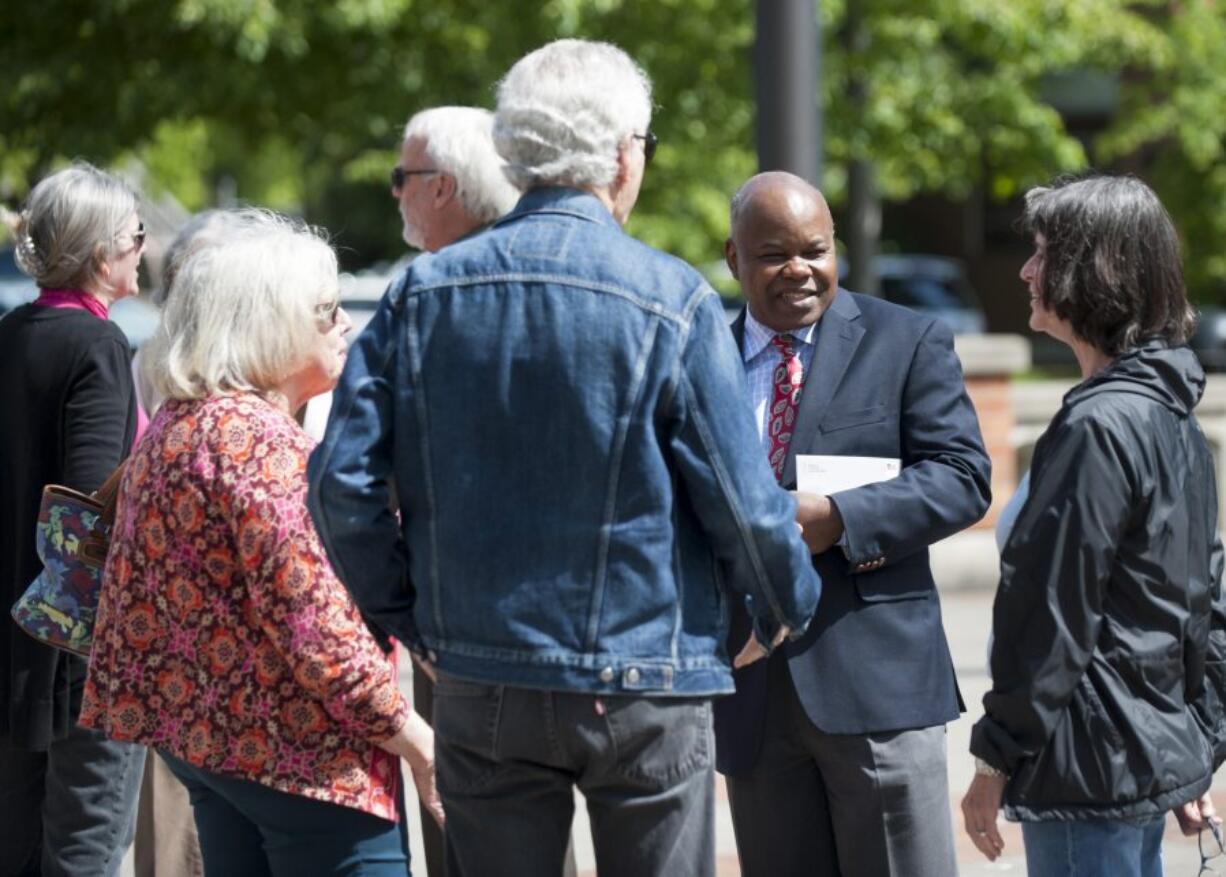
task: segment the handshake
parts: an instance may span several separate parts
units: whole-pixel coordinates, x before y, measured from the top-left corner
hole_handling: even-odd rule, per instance
[[[828,497],[800,491],[792,491],[797,502],[796,521],[804,542],[812,554],[820,554],[836,544],[843,533],[843,522],[837,507]],[[756,662],[767,655],[786,640],[792,629],[783,625],[776,633],[768,648],[762,645],[752,632],[744,646],[734,658],[733,666],[738,669]]]

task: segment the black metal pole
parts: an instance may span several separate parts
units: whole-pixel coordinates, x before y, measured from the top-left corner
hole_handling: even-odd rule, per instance
[[[820,76],[820,37],[817,14],[818,0],[757,0],[754,64],[757,105],[756,133],[760,170],[786,170],[820,186],[821,162]]]

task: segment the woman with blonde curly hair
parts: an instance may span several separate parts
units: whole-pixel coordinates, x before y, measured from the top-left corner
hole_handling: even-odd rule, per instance
[[[292,416],[309,398],[332,389],[344,365],[350,321],[339,305],[335,254],[313,231],[270,213],[250,211],[189,255],[178,268],[148,359],[154,388],[164,400],[124,473],[99,607],[81,722],[116,739],[154,746],[189,791],[207,874],[407,874],[408,854],[398,758],[408,759],[421,799],[442,819],[433,785],[433,734],[401,697],[391,656],[382,651],[329,564],[306,510],[306,460],[313,443]]]

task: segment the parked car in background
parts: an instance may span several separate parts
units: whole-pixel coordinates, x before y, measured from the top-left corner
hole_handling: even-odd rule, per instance
[[[1219,372],[1226,371],[1226,308],[1218,306],[1208,306],[1198,309],[1197,327],[1188,344],[1196,354],[1206,371]]]
[[[158,310],[140,297],[129,297],[118,302],[110,309],[109,316],[125,333],[133,350],[137,349],[151,338],[157,328],[159,317]],[[19,270],[15,262],[14,251],[11,246],[0,250],[0,316],[21,305],[36,300],[39,290],[32,279]]]
[[[0,316],[37,296],[37,292],[32,280],[17,267],[15,259],[15,251],[11,246],[0,251]]]
[[[986,332],[987,325],[983,308],[967,277],[963,262],[953,258],[930,255],[880,255],[874,262],[879,280],[881,297],[889,301],[935,317],[946,323],[955,334],[974,334]]]

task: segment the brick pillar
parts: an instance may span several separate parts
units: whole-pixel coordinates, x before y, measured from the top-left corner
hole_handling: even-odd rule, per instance
[[[1026,338],[1015,335],[994,334],[958,336],[955,340],[955,347],[962,363],[968,393],[975,408],[986,448],[992,462],[992,503],[986,515],[973,529],[990,528],[994,526],[1000,510],[1012,495],[1018,480],[1016,451],[1013,445],[1013,434],[1016,420],[1012,388],[1012,377],[1030,368],[1030,345]]]

